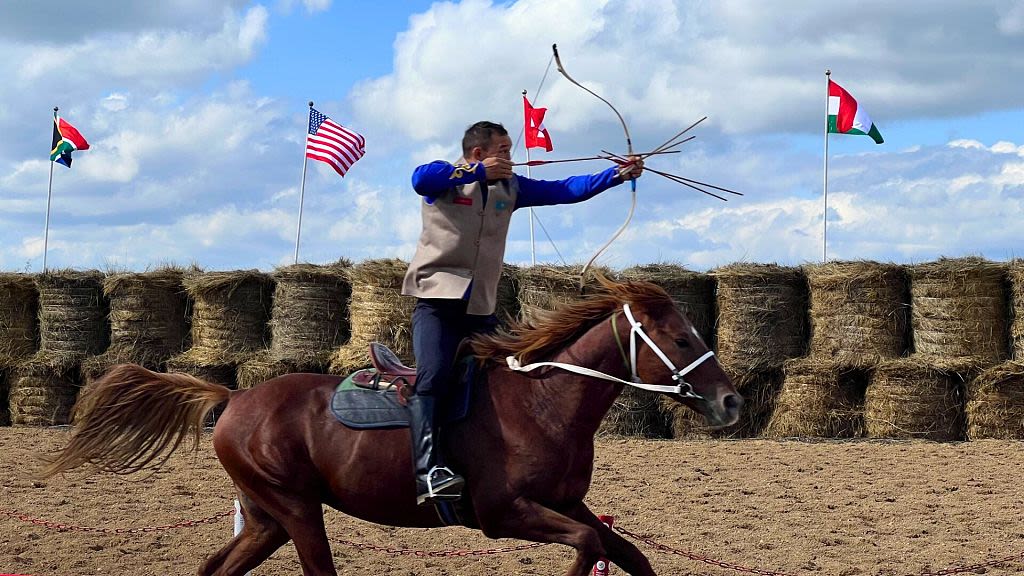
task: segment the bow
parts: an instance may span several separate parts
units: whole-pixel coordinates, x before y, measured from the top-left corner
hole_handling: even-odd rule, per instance
[[[581,84],[569,75],[561,62],[557,48],[557,44],[552,44],[554,58],[558,71],[569,81],[592,95],[610,107],[617,117],[621,124],[625,133],[627,148],[627,156],[633,156],[633,149],[629,129],[623,117],[615,107],[607,100],[592,90]],[[626,228],[631,220],[636,206],[636,179],[631,180],[632,202],[626,220],[617,231],[594,255],[582,269],[580,281],[582,291],[586,272],[593,263],[608,246],[617,239]]]

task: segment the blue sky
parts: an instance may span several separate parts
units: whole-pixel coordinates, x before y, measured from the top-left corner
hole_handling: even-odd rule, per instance
[[[65,6],[14,0],[0,6],[0,196],[0,270],[41,270],[52,106],[88,138],[93,148],[76,154],[72,170],[55,166],[48,260],[50,267],[144,270],[168,262],[216,269],[271,268],[292,262],[307,101],[367,138],[367,155],[342,179],[321,163],[309,163],[300,260],[321,263],[346,258],[412,257],[419,229],[419,201],[408,185],[414,166],[435,159],[456,160],[462,129],[481,118],[502,122],[516,136],[522,121],[520,91],[535,93],[556,42],[571,75],[611,100],[627,119],[637,150],[651,148],[703,115],[710,116],[679,155],[650,159],[650,166],[745,192],[725,204],[648,174],[639,181],[636,216],[626,232],[600,259],[612,268],[670,260],[700,271],[738,261],[800,264],[821,259],[824,70],[856,97],[887,139],[881,146],[864,137],[830,136],[829,257],[913,263],[972,254],[999,260],[1021,256],[1020,235],[1024,204],[1024,0],[899,2],[868,0],[843,6],[818,2],[545,0],[436,2],[342,2],[335,0],[175,0],[157,3],[92,0]],[[552,159],[624,149],[624,135],[610,110],[551,70],[535,104],[550,108],[546,122],[555,145]],[[627,217],[629,187],[618,187],[580,205],[538,209],[537,215],[554,240],[553,247],[538,229],[537,259],[546,262],[587,260]],[[516,213],[505,260],[525,264],[530,260],[528,215]],[[536,167],[533,177],[553,179],[604,168],[598,163]]]

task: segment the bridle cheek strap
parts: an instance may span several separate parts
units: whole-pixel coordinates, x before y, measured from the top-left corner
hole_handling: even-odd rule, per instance
[[[641,323],[637,322],[632,314],[628,304],[623,304],[623,311],[631,325],[629,366],[632,380],[628,381],[589,368],[560,362],[538,362],[523,366],[514,356],[508,356],[506,361],[510,371],[527,372],[544,367],[552,367],[583,375],[621,383],[645,390],[663,393],[676,394],[686,398],[704,400],[703,397],[693,392],[693,388],[683,377],[714,355],[714,351],[709,351],[682,369],[677,369],[673,363],[643,330]],[[656,385],[642,382],[637,373],[637,335],[643,340],[672,372],[672,379],[678,384],[672,385]]]

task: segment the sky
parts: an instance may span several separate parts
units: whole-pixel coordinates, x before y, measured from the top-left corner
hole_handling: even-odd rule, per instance
[[[209,270],[271,269],[293,263],[308,103],[366,138],[366,154],[342,179],[325,163],[309,161],[304,192],[299,261],[316,263],[389,257],[411,259],[420,230],[420,200],[409,184],[414,167],[433,160],[457,161],[463,129],[482,118],[503,123],[516,141],[523,124],[521,90],[544,108],[554,152],[530,151],[533,159],[570,158],[626,149],[624,131],[610,108],[562,77],[551,64],[551,45],[556,43],[567,72],[616,106],[628,125],[636,152],[650,150],[705,115],[679,154],[651,157],[648,166],[744,193],[722,202],[647,172],[637,183],[635,215],[626,230],[597,261],[612,268],[669,261],[700,272],[739,261],[801,265],[822,260],[825,73],[851,93],[886,138],[880,146],[865,136],[828,136],[828,259],[911,263],[974,255],[1000,261],[1021,256],[1024,189],[1024,0],[864,0],[852,3],[665,0],[520,0],[516,1],[168,0],[160,2],[89,0],[61,4],[8,0],[0,4],[0,237],[0,271],[42,271],[53,106],[90,141],[90,150],[74,152],[72,169],[54,164],[46,266],[56,268],[145,271],[166,264],[197,265]],[[535,250],[537,263],[584,263],[615,233],[631,209],[631,191],[624,184],[581,204],[536,209]],[[531,263],[530,216],[524,209],[513,217],[505,261]],[[599,171],[610,165],[604,160],[533,167],[531,177],[550,180]]]

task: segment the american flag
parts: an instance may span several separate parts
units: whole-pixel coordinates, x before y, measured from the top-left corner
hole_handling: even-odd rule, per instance
[[[321,112],[311,108],[310,112],[306,151],[306,157],[324,162],[332,166],[339,175],[344,176],[348,169],[360,158],[365,154],[365,140],[361,135],[345,128],[333,121]]]

